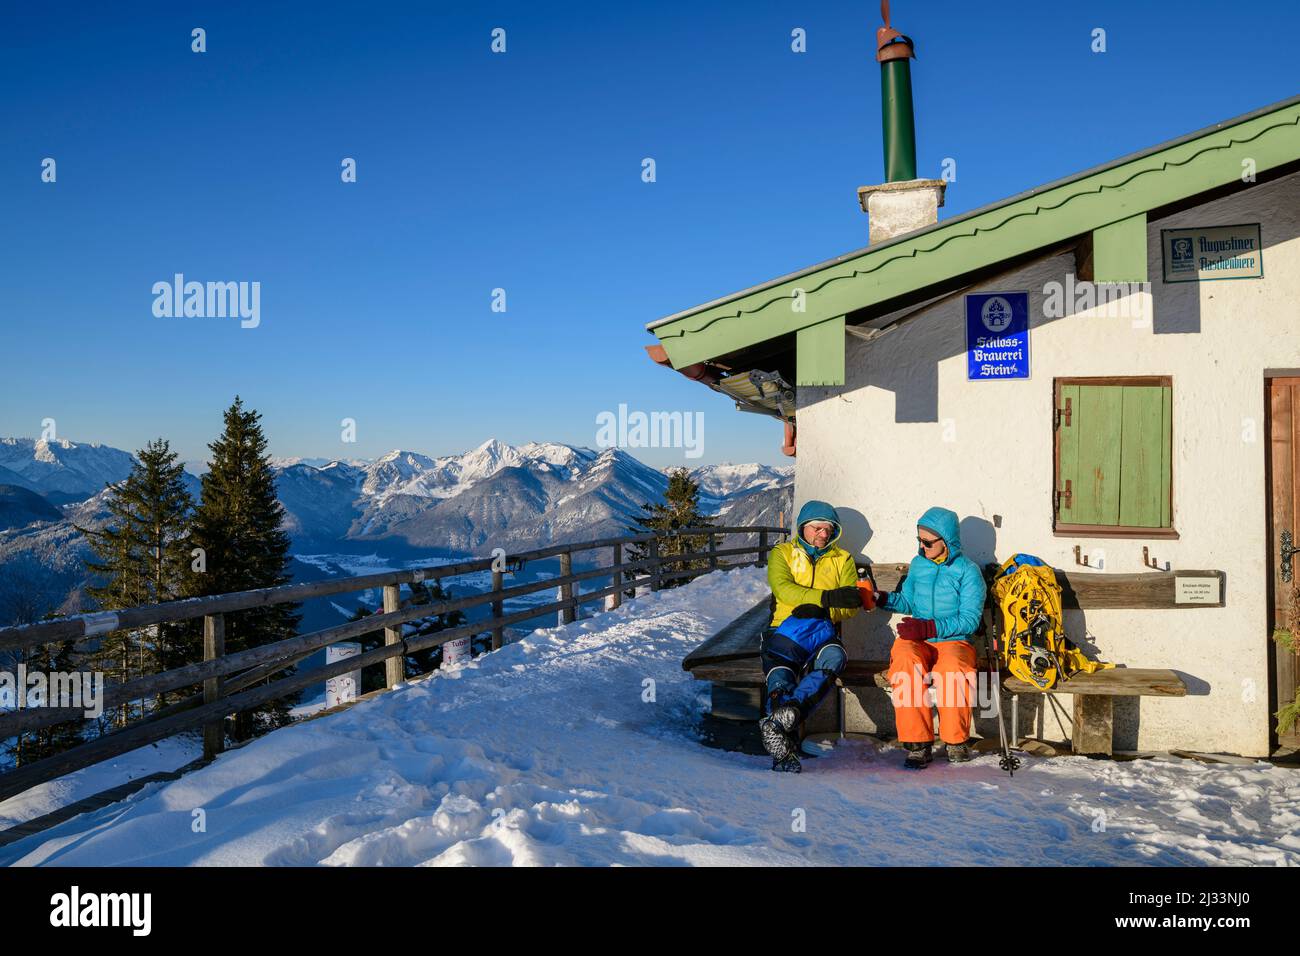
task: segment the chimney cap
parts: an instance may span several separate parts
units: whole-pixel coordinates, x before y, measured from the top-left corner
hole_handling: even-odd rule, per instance
[[[881,0],[881,14],[885,24],[877,30],[877,60],[882,63],[889,60],[915,58],[914,45],[912,39],[893,29],[890,22],[889,0]]]

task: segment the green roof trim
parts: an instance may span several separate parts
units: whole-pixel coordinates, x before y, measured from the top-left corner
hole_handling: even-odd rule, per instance
[[[1139,226],[1149,211],[1242,179],[1243,160],[1253,160],[1257,174],[1300,159],[1300,96],[1274,105],[878,245],[861,250],[649,324],[675,368],[711,359],[778,336],[789,334],[929,286],[1091,232],[1101,267],[1097,281],[1118,281],[1117,276],[1134,273]],[[799,336],[800,341],[827,343],[823,329],[815,338]],[[820,354],[813,364],[824,369],[827,357]],[[1144,228],[1140,251],[1145,256]]]
[[[845,371],[844,346],[845,317],[841,315],[817,324],[799,329],[796,335],[796,386],[819,386],[843,384]]]
[[[1131,283],[1148,281],[1147,216],[1145,212],[1092,230],[1093,264],[1092,281],[1103,283]]]

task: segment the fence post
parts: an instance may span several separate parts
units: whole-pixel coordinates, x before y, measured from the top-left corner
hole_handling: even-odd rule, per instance
[[[623,576],[622,571],[614,570],[612,576],[611,586],[617,589],[608,597],[606,604],[607,611],[621,607]],[[616,570],[622,562],[622,544],[615,544],[613,548],[613,566]]]
[[[768,545],[767,547],[768,535],[766,531],[759,531],[759,544],[756,564],[761,567],[765,566],[767,557]]]
[[[492,629],[492,650],[499,650],[503,645],[503,627],[497,626]],[[499,593],[503,587],[503,572],[495,570],[492,573],[492,590]],[[492,602],[492,614],[494,621],[499,620],[503,615],[503,602],[499,600]]]
[[[659,539],[656,535],[648,542],[647,549],[650,560],[653,562],[649,570],[650,582],[650,587],[652,592],[660,590],[661,586],[660,580],[661,566],[661,562],[659,550]]]
[[[399,654],[385,660],[385,688],[390,689],[405,680],[405,664],[404,655]],[[383,613],[391,613],[400,609],[400,585],[386,585],[383,589]],[[395,627],[384,627],[385,646],[400,644],[402,640],[402,624]]]
[[[562,580],[572,574],[572,553],[566,551],[560,555],[560,574]],[[572,623],[576,616],[576,608],[572,605],[560,608],[560,624]],[[567,602],[574,597],[574,590],[572,582],[568,582],[560,584],[560,599]]]
[[[204,661],[212,661],[224,656],[224,615],[219,613],[204,616],[203,624]],[[224,750],[224,715],[203,726],[203,753],[205,759],[212,759]],[[221,677],[206,678],[203,682],[203,703],[207,704],[217,701],[220,697]]]
[[[719,563],[715,553],[717,549],[717,539],[713,534],[709,534],[708,539],[708,551],[710,552],[709,563],[710,570],[714,571],[718,569]]]

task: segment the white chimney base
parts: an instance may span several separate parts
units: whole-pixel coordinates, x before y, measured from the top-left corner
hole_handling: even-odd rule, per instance
[[[869,244],[877,244],[934,224],[938,221],[937,209],[944,204],[945,180],[918,179],[859,187],[858,194],[860,205],[869,216]]]

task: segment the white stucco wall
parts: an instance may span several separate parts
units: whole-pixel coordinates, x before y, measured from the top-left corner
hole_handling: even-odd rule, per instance
[[[967,382],[963,298],[956,295],[872,343],[848,338],[844,387],[799,389],[796,500],[827,499],[845,516],[844,546],[877,562],[907,561],[915,552],[915,520],[926,507],[939,503],[959,513],[966,552],[980,564],[1021,550],[1073,571],[1077,544],[1108,572],[1141,572],[1144,544],[1163,567],[1224,570],[1226,607],[1148,611],[1087,611],[1068,614],[1067,629],[1075,640],[1126,666],[1173,668],[1191,688],[1185,699],[1117,699],[1116,749],[1190,749],[1266,756],[1269,734],[1266,614],[1265,373],[1300,367],[1300,173],[1148,224],[1150,323],[1103,315],[1100,309],[1059,319],[1044,318],[1044,287],[1076,269],[1072,254],[1042,260],[967,292],[1029,290],[1031,321],[1031,378],[1026,381]],[[1053,379],[1057,376],[1172,375],[1173,521],[1179,539],[1057,537],[1052,530],[1053,446]],[[1264,249],[1264,278],[1165,285],[1161,280],[1160,228],[1260,222]],[[892,637],[883,614],[859,615],[845,631],[852,655],[885,659]],[[850,721],[883,726],[892,722],[883,693],[850,706]],[[1049,709],[1045,736],[1062,738]],[[1029,713],[1036,696],[1021,699]]]

